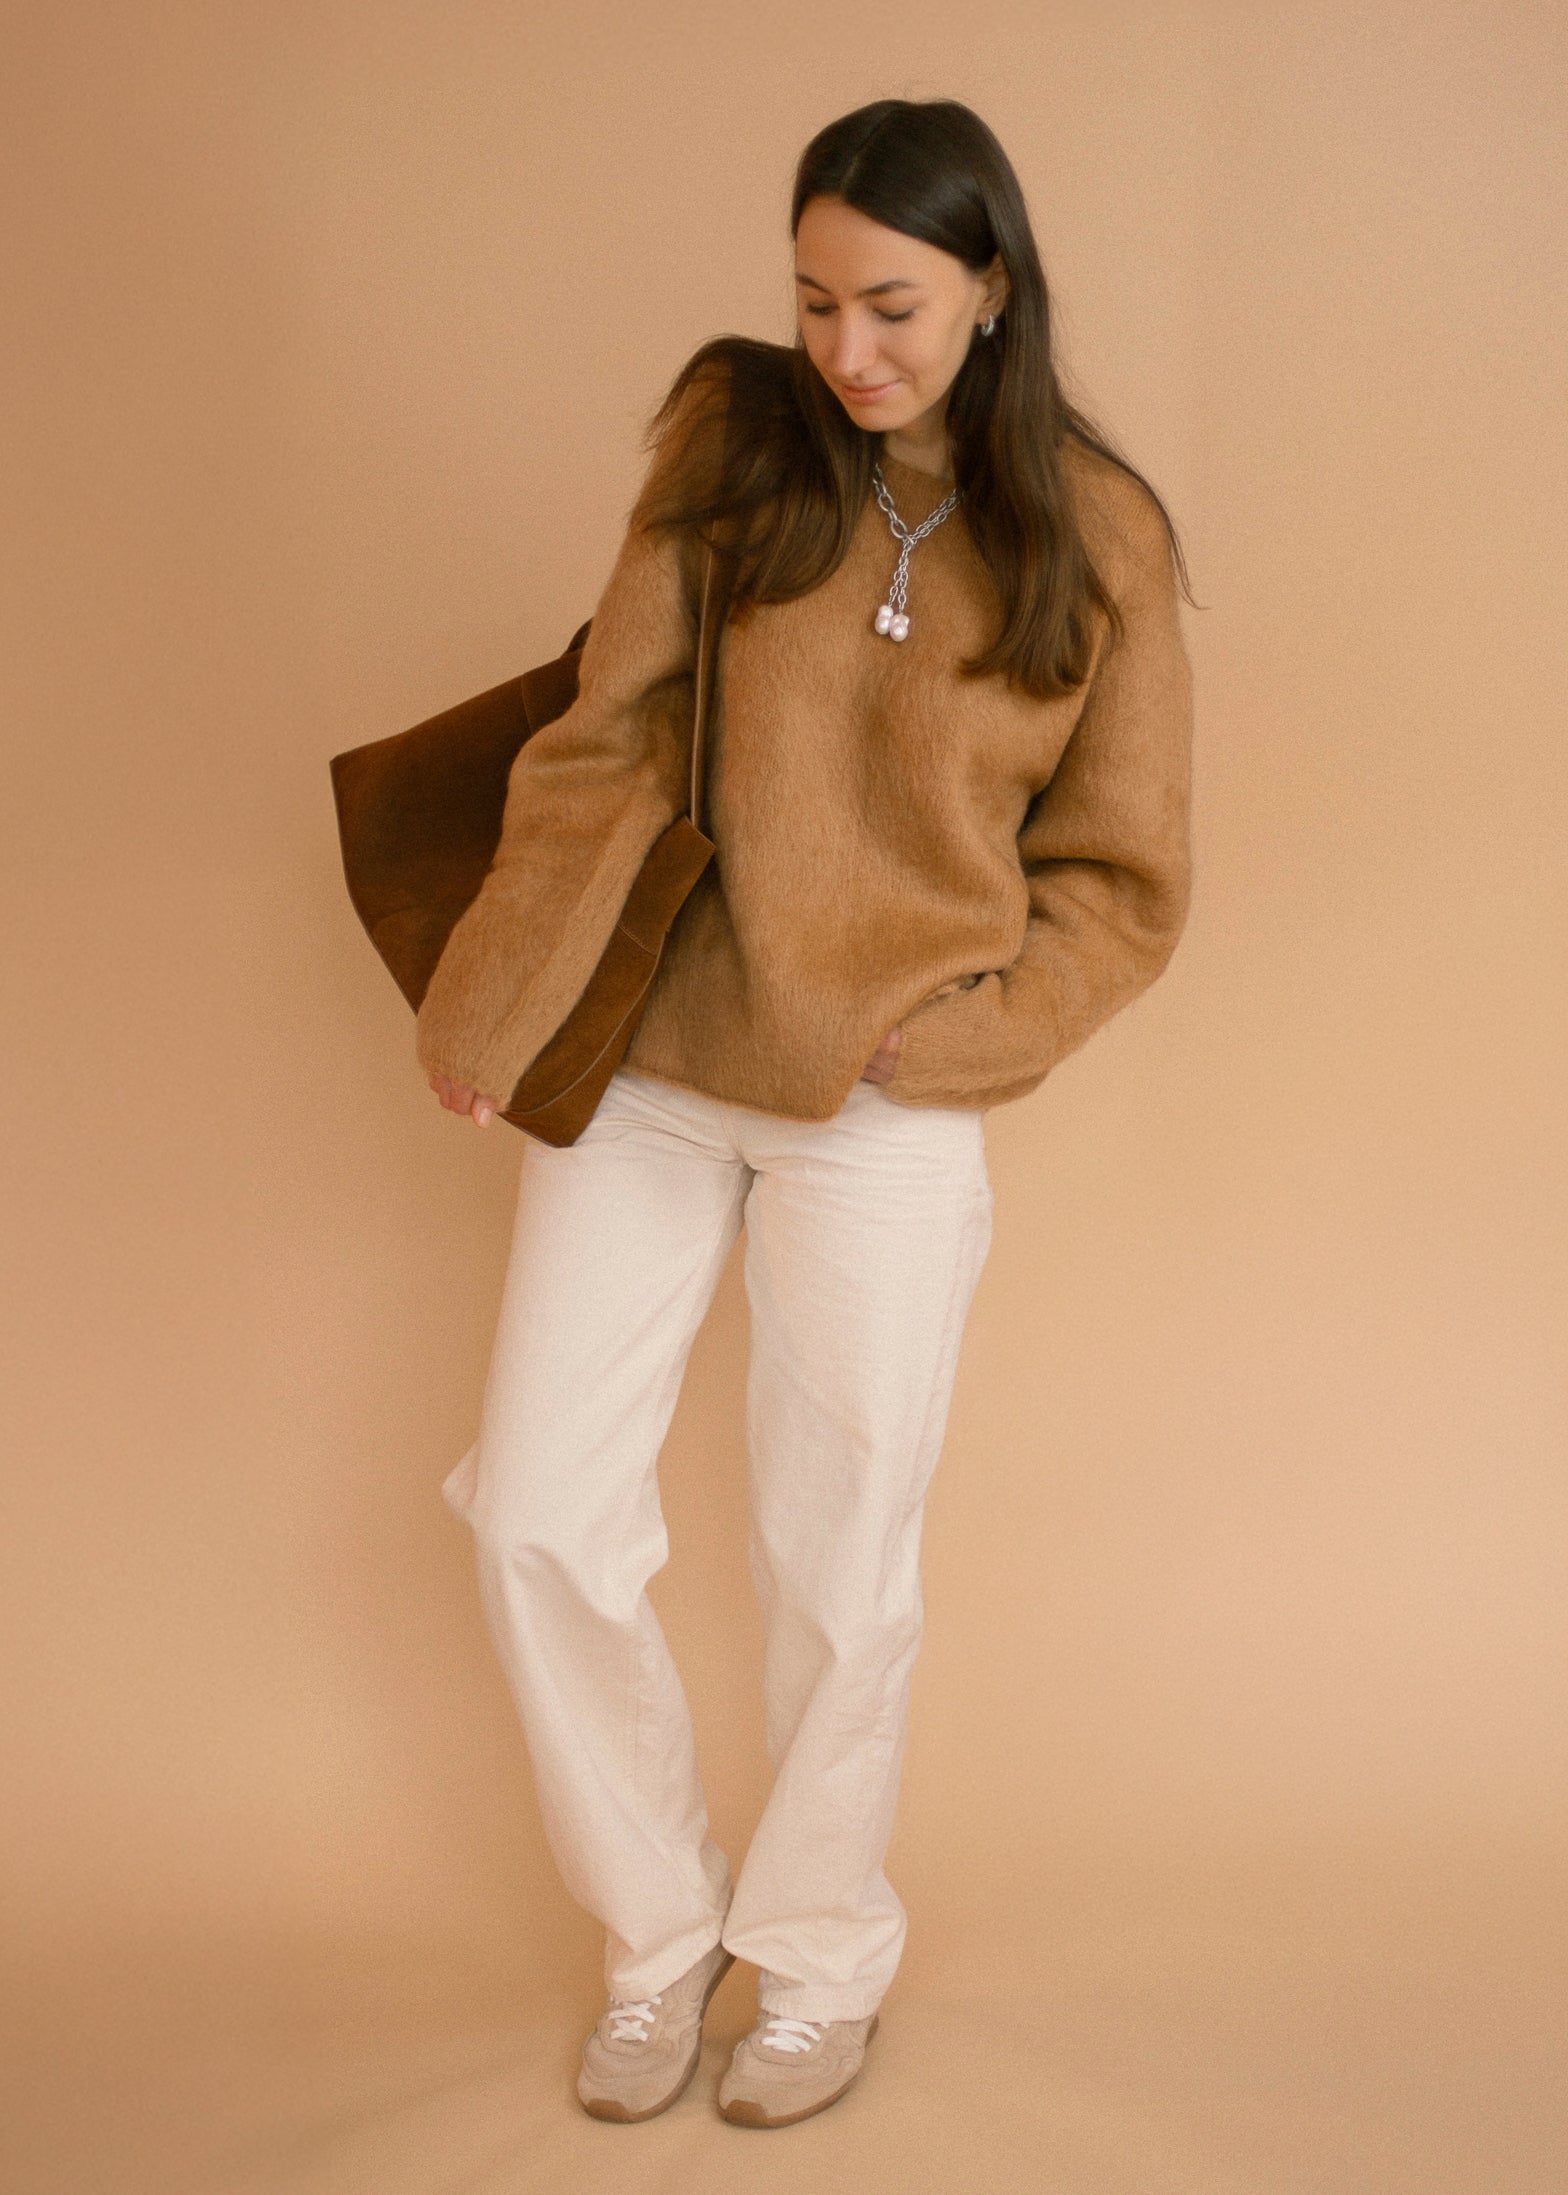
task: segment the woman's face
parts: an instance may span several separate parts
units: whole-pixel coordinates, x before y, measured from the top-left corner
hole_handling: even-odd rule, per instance
[[[958,257],[867,217],[836,197],[818,196],[806,202],[795,238],[797,306],[803,341],[813,363],[858,425],[873,432],[928,430],[942,421],[949,389],[966,357],[978,323],[1005,303],[1007,283],[999,259],[977,276]]]

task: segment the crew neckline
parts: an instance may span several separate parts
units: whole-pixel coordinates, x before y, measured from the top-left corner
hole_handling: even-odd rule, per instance
[[[923,468],[914,466],[888,452],[883,445],[878,454],[884,469],[891,467],[908,476],[922,481],[934,490],[944,493],[949,492],[956,483]]]

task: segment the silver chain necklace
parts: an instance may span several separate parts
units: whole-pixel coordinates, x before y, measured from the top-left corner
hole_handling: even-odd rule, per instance
[[[877,461],[873,467],[873,483],[878,503],[886,515],[895,538],[901,543],[899,559],[886,601],[876,612],[873,626],[876,632],[898,643],[907,638],[911,621],[906,612],[909,562],[913,548],[949,516],[959,501],[956,486],[937,508],[913,531],[900,518]]]

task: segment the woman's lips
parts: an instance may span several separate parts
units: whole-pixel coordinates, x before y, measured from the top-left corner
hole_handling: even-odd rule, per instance
[[[850,401],[873,401],[890,393],[897,385],[896,380],[867,388],[857,388],[847,385],[842,385],[842,394]]]

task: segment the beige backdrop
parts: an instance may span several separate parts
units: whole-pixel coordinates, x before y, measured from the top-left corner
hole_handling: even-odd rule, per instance
[[[1565,12],[1558,4],[796,3],[84,1],[11,13],[5,35],[7,1178],[6,1879],[12,2097],[3,2116],[16,2195],[501,2195],[502,2190],[1060,2190],[1073,2195],[1545,2195],[1568,2171],[1553,2089],[1563,2019],[1564,1153]],[[704,2074],[667,2118],[633,2129],[587,2121],[570,2095],[581,2034],[600,2006],[600,1932],[559,1889],[444,1475],[474,1435],[523,1142],[443,1113],[414,1063],[411,1023],[341,888],[327,761],[552,654],[594,605],[640,471],[640,427],[680,360],[720,329],[789,337],[788,181],[800,146],[833,115],[885,93],[966,98],[998,129],[1029,194],[1074,390],[1168,498],[1191,562],[1198,721],[1195,908],[1160,985],[987,1130],[998,1213],[926,1525],[927,1612],[893,1873],[913,1922],[866,2078],[832,2113],[765,2139],[717,2121],[711,2086],[755,1999],[747,1968],[716,1999]],[[738,1861],[767,1787],[741,1485],[745,1310],[736,1258],[698,1343],[661,1468],[675,1552],[654,1593],[689,1679],[716,1829]]]

